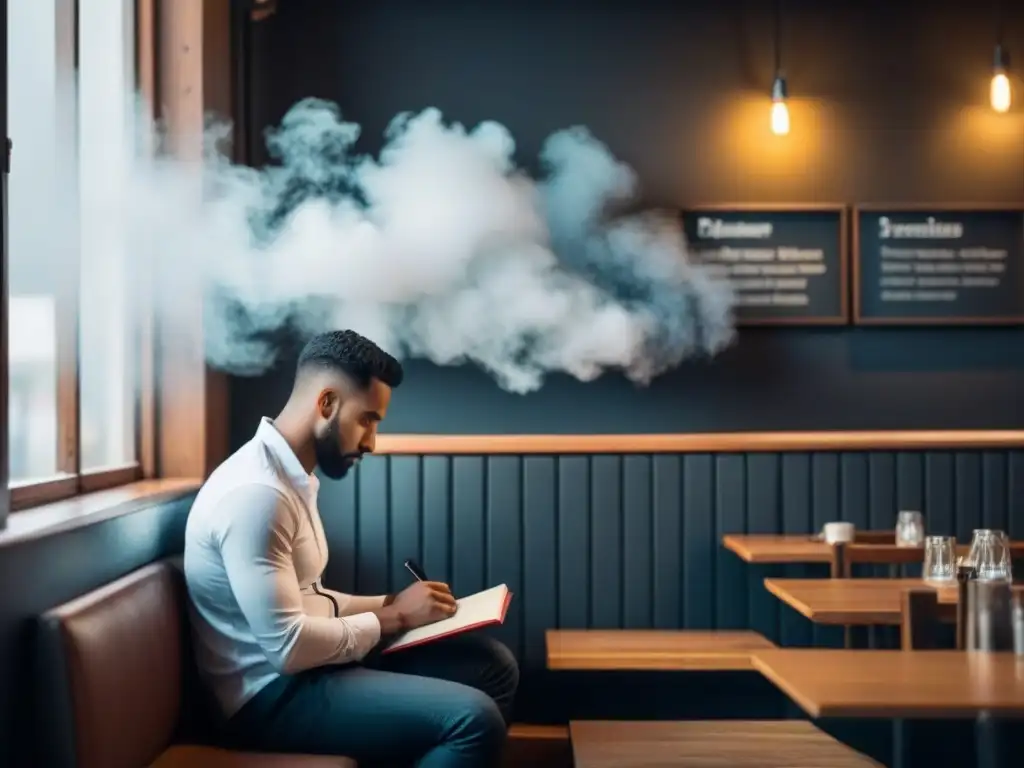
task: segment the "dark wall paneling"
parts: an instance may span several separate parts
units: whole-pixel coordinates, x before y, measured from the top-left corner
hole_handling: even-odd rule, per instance
[[[781,479],[781,506],[782,510],[780,532],[784,534],[802,534],[814,528],[811,477],[811,455],[806,453],[782,454],[780,467]],[[812,644],[812,625],[793,611],[780,609],[780,643],[789,646],[806,646]],[[783,576],[795,578],[810,577],[814,569],[798,565],[783,567]]]
[[[767,594],[761,582],[767,576],[825,576],[824,566],[749,566],[719,545],[722,535],[732,532],[807,534],[831,520],[847,520],[862,528],[892,528],[898,509],[921,509],[930,532],[968,538],[975,527],[997,527],[1024,536],[1024,451],[887,452],[552,456],[385,456],[369,458],[350,479],[322,484],[321,505],[332,553],[326,579],[332,586],[361,593],[380,593],[402,588],[410,579],[402,564],[407,557],[418,558],[431,578],[447,580],[460,595],[505,581],[516,594],[506,625],[497,631],[530,669],[544,667],[544,630],[557,627],[634,628],[751,628],[784,645],[840,645],[840,628],[814,626]]]

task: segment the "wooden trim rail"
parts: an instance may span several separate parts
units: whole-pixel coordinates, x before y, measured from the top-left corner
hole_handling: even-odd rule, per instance
[[[569,454],[722,453],[817,451],[837,451],[1009,450],[1024,449],[1024,430],[932,430],[926,431],[845,431],[694,433],[674,434],[474,435],[400,434],[378,436],[375,453],[389,455]]]

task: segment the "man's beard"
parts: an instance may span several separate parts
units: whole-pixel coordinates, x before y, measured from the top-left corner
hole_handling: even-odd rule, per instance
[[[333,480],[342,480],[363,453],[359,452],[349,454],[343,453],[339,447],[339,425],[337,420],[332,420],[324,432],[315,438],[314,448],[317,465],[325,476]]]

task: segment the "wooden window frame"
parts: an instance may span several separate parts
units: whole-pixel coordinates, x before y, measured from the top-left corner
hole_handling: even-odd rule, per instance
[[[10,511],[17,511],[91,492],[104,490],[155,476],[156,415],[155,398],[156,385],[154,351],[155,322],[149,301],[151,281],[143,274],[134,275],[133,282],[144,286],[136,292],[138,304],[130,307],[140,320],[133,334],[129,361],[134,385],[135,460],[124,465],[84,471],[80,467],[79,324],[79,258],[75,258],[75,273],[56,288],[57,306],[57,475],[46,479],[3,484],[9,487]],[[134,0],[134,64],[135,84],[148,96],[155,91],[155,43],[154,6],[152,0]],[[78,71],[78,22],[80,0],[57,0],[57,54],[60,66]],[[3,371],[7,373],[7,348],[3,344]],[[7,438],[5,434],[3,456],[6,476]],[[74,113],[67,119],[78,120]],[[6,304],[6,284],[3,289]]]
[[[8,249],[7,232],[7,180],[9,169],[10,146],[8,136],[7,104],[8,94],[7,41],[5,33],[0,40],[0,139],[2,143],[0,161],[0,329],[6,329],[8,324],[7,253]],[[8,334],[0,330],[0,531],[5,530],[10,509],[10,496],[8,488],[8,408]],[[0,11],[6,27],[7,11],[7,0],[0,0]]]

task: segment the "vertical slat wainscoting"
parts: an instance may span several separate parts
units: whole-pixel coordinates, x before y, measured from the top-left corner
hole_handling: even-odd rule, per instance
[[[554,627],[752,628],[785,645],[834,644],[841,639],[832,628],[814,627],[767,595],[761,583],[766,574],[825,575],[821,566],[751,567],[720,546],[721,536],[730,532],[807,534],[831,520],[848,520],[863,528],[892,527],[898,509],[922,509],[929,531],[968,538],[973,527],[1002,527],[1018,538],[1024,537],[1024,450],[915,452],[771,452],[709,454],[376,456],[343,482],[323,482],[320,504],[332,551],[326,581],[337,588],[368,594],[399,589],[409,581],[402,560],[417,557],[432,578],[448,580],[461,595],[504,581],[516,594],[506,625],[498,631],[527,668],[544,666],[544,630]]]

